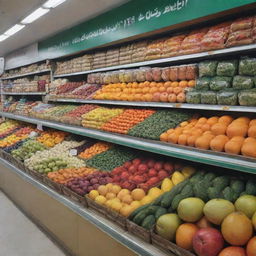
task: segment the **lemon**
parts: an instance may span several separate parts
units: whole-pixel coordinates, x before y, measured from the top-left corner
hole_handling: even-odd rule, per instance
[[[161,190],[164,192],[170,191],[173,187],[174,185],[171,179],[167,178],[165,178],[162,183],[161,186]]]
[[[185,180],[186,177],[180,172],[179,171],[175,171],[172,176],[172,181],[174,185],[176,185]]]

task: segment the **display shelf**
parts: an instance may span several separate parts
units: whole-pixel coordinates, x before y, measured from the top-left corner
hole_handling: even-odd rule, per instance
[[[256,50],[256,43],[251,45],[240,46],[211,51],[192,54],[176,56],[175,57],[165,58],[155,60],[139,62],[122,65],[119,65],[102,68],[85,71],[80,72],[68,73],[64,74],[54,75],[54,78],[57,78],[74,76],[93,73],[98,72],[102,72],[120,69],[131,68],[154,65],[159,64],[169,64],[177,62],[183,62],[189,60],[193,60],[193,61],[211,57],[225,56],[235,54],[246,53],[249,51]]]
[[[36,71],[28,73],[21,74],[17,75],[10,76],[8,77],[4,77],[0,78],[2,80],[6,80],[13,79],[17,78],[22,77],[33,75],[44,73],[49,72],[51,72],[51,69],[46,69],[44,70]]]
[[[202,150],[190,147],[173,144],[164,143],[162,142],[145,139],[138,138],[126,135],[106,132],[82,127],[76,126],[40,119],[24,116],[12,114],[13,113],[0,112],[0,115],[7,118],[18,120],[26,122],[48,127],[72,133],[117,144],[141,150],[155,153],[201,163],[241,171],[243,172],[256,174],[256,159],[239,156],[234,156],[224,153],[220,153],[208,150]]]
[[[0,163],[8,168],[25,180],[50,196],[83,218],[96,226],[101,230],[109,235],[113,238],[127,247],[139,255],[146,256],[161,256],[174,255],[169,253],[165,253],[157,248],[135,237],[130,234],[122,229],[112,222],[106,219],[93,210],[82,207],[81,205],[58,193],[52,189],[25,173],[9,162],[1,158],[0,159]]]
[[[2,95],[46,95],[46,92],[2,92]]]
[[[233,106],[217,105],[197,104],[175,103],[152,102],[139,102],[123,101],[101,100],[89,100],[79,99],[65,98],[61,98],[57,99],[53,97],[49,97],[47,101],[56,102],[76,103],[95,104],[113,105],[124,106],[145,107],[170,108],[192,109],[199,110],[220,111],[241,112],[256,113],[256,107],[244,106]]]

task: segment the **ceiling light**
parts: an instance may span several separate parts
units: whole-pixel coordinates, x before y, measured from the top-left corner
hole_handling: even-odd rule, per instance
[[[17,24],[15,25],[9,29],[5,32],[4,33],[5,35],[10,36],[16,33],[25,27],[25,25]]]
[[[22,24],[27,24],[31,23],[39,18],[48,12],[49,12],[49,9],[45,9],[40,7],[40,8],[37,9],[21,21]]]
[[[9,37],[10,36],[2,34],[1,36],[0,34],[0,42],[3,41]]]
[[[67,0],[48,0],[44,5],[43,3],[43,7],[46,8],[54,8],[66,1]]]

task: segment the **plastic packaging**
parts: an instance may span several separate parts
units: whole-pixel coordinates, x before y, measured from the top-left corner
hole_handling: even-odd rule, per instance
[[[228,47],[239,45],[241,45],[252,44],[253,42],[252,36],[251,29],[246,29],[248,30],[243,30],[237,31],[230,33],[230,34],[227,40],[226,45]]]
[[[201,94],[201,104],[216,104],[217,102],[216,93],[213,91],[202,91]]]
[[[142,68],[137,69],[134,75],[135,77],[136,75],[136,79],[138,82],[142,82],[146,81],[146,69],[144,67],[140,67]]]
[[[217,70],[217,75],[220,76],[227,76],[232,77],[237,74],[238,65],[238,61],[236,60],[229,60],[225,61],[221,61],[218,63]]]
[[[173,81],[177,81],[178,79],[178,67],[170,67],[170,80]]]
[[[187,91],[186,96],[186,102],[190,104],[200,104],[201,102],[201,92],[197,90],[193,90],[193,89],[189,91]]]
[[[163,68],[162,71],[162,75],[161,73],[162,79],[162,80],[167,81],[169,81],[170,73],[170,68],[169,67],[167,68]]]
[[[253,89],[249,90],[244,90],[240,92],[239,92],[238,96],[239,102],[240,105],[247,106],[256,106],[256,89]]]
[[[216,61],[204,61],[199,63],[199,77],[209,76],[211,77],[216,76],[216,71],[218,62]]]
[[[145,68],[145,75],[146,81],[153,81],[153,77],[152,70],[149,66],[148,68]]]
[[[196,65],[188,65],[186,71],[186,80],[195,80],[197,76],[198,70],[198,66]]]
[[[238,75],[234,77],[233,82],[233,88],[236,89],[252,89],[254,87],[254,83],[253,78],[246,76],[242,76]]]
[[[136,78],[135,79],[133,70],[126,70],[124,73],[124,77],[125,83],[134,82]]]
[[[256,76],[256,58],[244,58],[240,60],[239,65],[239,75],[243,75]]]
[[[218,76],[217,76],[213,78],[212,79],[210,83],[210,89],[214,91],[217,91],[225,89],[231,87],[232,77]]]
[[[244,18],[241,18],[234,21],[231,25],[231,32],[237,31],[240,30],[244,30],[252,27],[253,25],[253,23],[254,17],[248,17]]]
[[[178,69],[178,80],[186,80],[186,78],[187,66],[179,66]]]
[[[200,90],[209,90],[209,86],[211,81],[211,78],[207,77],[200,77],[202,78],[198,78],[196,81],[195,89]]]
[[[233,105],[233,106],[238,104],[238,95],[237,91],[236,91],[232,89],[228,90],[219,91],[217,94],[217,101],[219,105]]]
[[[161,68],[157,68],[156,66],[156,68],[152,68],[152,72],[153,80],[156,82],[161,81],[162,77],[161,76],[162,72]]]

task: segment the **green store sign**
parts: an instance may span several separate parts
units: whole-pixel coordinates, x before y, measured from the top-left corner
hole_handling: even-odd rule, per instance
[[[40,58],[55,58],[102,45],[126,38],[166,27],[213,14],[248,4],[255,3],[255,0],[132,0],[121,6],[90,20],[85,22],[65,31],[59,33],[54,36],[39,43],[38,47]]]

